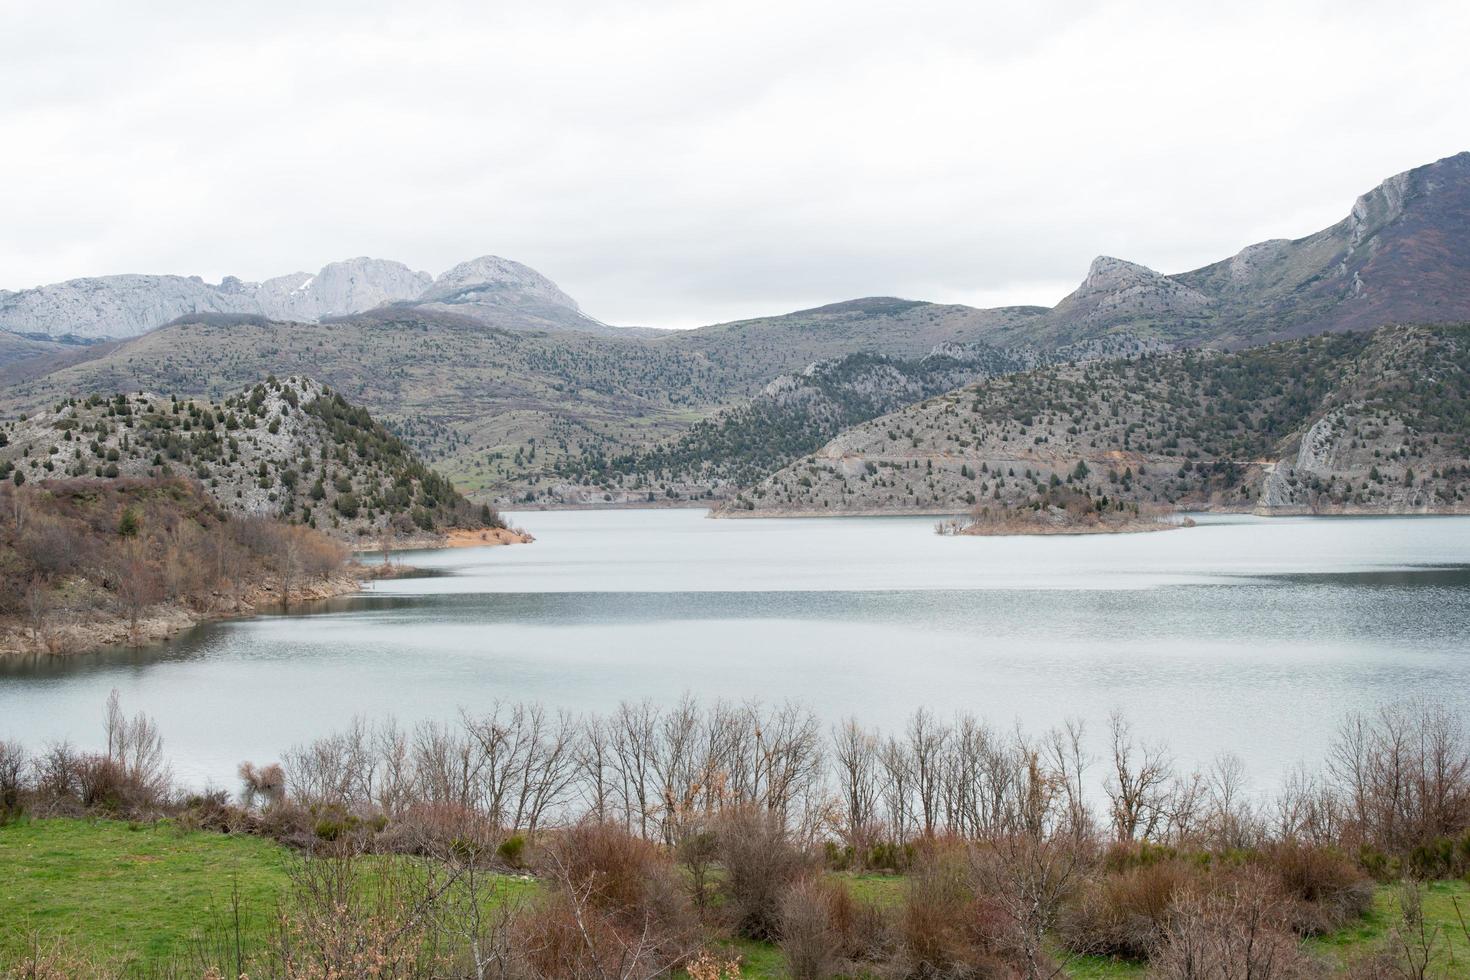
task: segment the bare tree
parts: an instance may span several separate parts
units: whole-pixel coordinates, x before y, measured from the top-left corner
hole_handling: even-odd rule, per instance
[[[40,642],[47,636],[52,606],[52,592],[47,582],[38,575],[32,577],[26,588],[23,598],[24,609],[33,640]]]
[[[1104,787],[1110,802],[1110,814],[1115,835],[1118,840],[1153,839],[1166,825],[1169,809],[1169,789],[1172,778],[1172,762],[1161,747],[1135,744],[1129,724],[1120,714],[1114,713],[1110,719],[1112,770]]]
[[[843,832],[856,853],[861,855],[875,835],[879,799],[878,778],[878,739],[862,728],[855,717],[851,717],[832,731],[832,757],[836,765],[843,808]]]

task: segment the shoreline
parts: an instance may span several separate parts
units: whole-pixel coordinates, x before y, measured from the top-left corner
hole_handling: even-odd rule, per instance
[[[1075,536],[1105,534],[1130,534],[1159,532],[1196,527],[1196,523],[1190,518],[1178,522],[1164,521],[1131,521],[1113,524],[1102,522],[1094,524],[1064,524],[1046,525],[1027,522],[990,525],[986,524],[972,524],[953,531],[951,536],[996,537],[1043,536]]]
[[[524,530],[507,528],[487,528],[483,529],[454,529],[442,534],[396,539],[390,544],[390,553],[405,551],[438,550],[453,548],[498,546],[534,543],[535,537]],[[381,554],[383,550],[379,542],[359,541],[349,546],[353,553],[359,555]]]
[[[52,627],[37,637],[29,627],[11,622],[0,623],[0,659],[33,656],[82,656],[110,648],[138,648],[166,643],[179,634],[204,624],[252,617],[272,607],[288,609],[296,604],[317,602],[361,592],[365,581],[372,577],[371,572],[355,564],[337,574],[291,589],[283,603],[278,589],[268,585],[259,586],[236,598],[220,595],[214,608],[203,611],[191,610],[177,603],[160,604],[133,624],[122,617],[111,616]]]
[[[248,618],[267,611],[359,593],[369,581],[413,575],[419,570],[397,564],[389,575],[379,565],[365,565],[355,558],[341,571],[326,578],[293,587],[283,603],[279,589],[270,584],[259,585],[238,596],[216,594],[212,608],[200,612],[177,603],[159,604],[133,624],[123,617],[109,615],[51,626],[36,635],[30,627],[12,619],[0,620],[0,659],[36,656],[76,657],[111,648],[139,648],[167,643],[175,636],[206,623]],[[498,528],[490,529],[458,529],[445,534],[394,543],[393,552],[401,551],[525,544],[536,540],[529,533],[514,529]],[[364,556],[377,551],[376,547],[349,546],[354,556]]]
[[[1463,506],[1404,509],[1351,507],[1339,507],[1314,509],[1306,507],[1289,507],[1265,509],[1253,506],[1214,506],[1203,504],[1197,506],[1181,507],[1169,513],[1179,515],[1197,514],[1208,515],[1239,515],[1265,518],[1308,517],[1470,517],[1470,507]],[[897,517],[944,517],[963,520],[969,515],[953,508],[869,508],[842,510],[818,509],[767,510],[746,511],[710,508],[708,518],[732,520]]]

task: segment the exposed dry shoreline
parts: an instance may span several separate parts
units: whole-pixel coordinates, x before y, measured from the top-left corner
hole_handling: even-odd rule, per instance
[[[94,612],[85,618],[51,625],[37,633],[24,624],[13,620],[0,620],[0,657],[81,654],[109,647],[142,646],[163,642],[202,623],[252,616],[261,611],[281,608],[282,600],[278,586],[262,585],[239,596],[217,594],[211,607],[201,612],[179,603],[160,604],[132,624],[124,617]],[[286,607],[361,592],[365,580],[413,575],[416,569],[398,564],[390,566],[365,566],[355,562],[341,572],[324,579],[291,587]],[[442,534],[393,541],[393,550],[475,547],[531,543],[535,537],[523,531],[512,529],[461,529]],[[380,546],[361,543],[352,549],[360,554],[375,551]]]
[[[482,547],[532,543],[535,539],[533,535],[518,529],[493,528],[489,529],[454,529],[446,533],[394,539],[391,543],[391,551],[432,550],[447,548]],[[382,543],[369,540],[363,540],[351,545],[353,551],[363,555],[382,551]]]
[[[280,588],[266,584],[237,597],[219,594],[210,610],[195,610],[178,603],[166,603],[153,608],[134,625],[122,616],[100,616],[52,625],[37,634],[29,628],[12,620],[0,621],[0,656],[69,655],[86,653],[109,647],[141,646],[164,642],[176,635],[203,623],[251,616],[263,610],[282,608]],[[360,566],[353,566],[331,577],[291,587],[286,607],[361,592],[362,580],[370,574]]]

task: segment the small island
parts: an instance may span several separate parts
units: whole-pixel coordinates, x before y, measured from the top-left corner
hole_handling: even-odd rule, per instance
[[[941,521],[934,530],[941,535],[1003,536],[1012,535],[1060,535],[1134,533],[1163,531],[1195,526],[1192,518],[1176,516],[1172,510],[1159,506],[1098,498],[1070,489],[1055,489],[1034,497],[1024,504],[1016,506],[978,505],[967,518]]]

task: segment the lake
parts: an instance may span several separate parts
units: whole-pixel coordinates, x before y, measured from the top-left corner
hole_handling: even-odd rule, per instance
[[[0,737],[18,737],[34,748],[51,739],[96,748],[106,693],[117,687],[126,711],[144,710],[158,718],[176,774],[193,785],[231,786],[240,760],[271,761],[292,744],[345,725],[353,716],[447,719],[499,699],[537,701],[578,711],[610,709],[621,699],[800,699],[831,721],[850,715],[892,729],[921,704],[945,715],[967,710],[1005,727],[1018,722],[1034,734],[1072,717],[1083,719],[1099,748],[1109,712],[1122,710],[1143,738],[1167,743],[1181,764],[1204,764],[1225,749],[1242,757],[1257,786],[1271,786],[1299,760],[1315,766],[1344,713],[1414,696],[1441,697],[1463,712],[1470,707],[1470,518],[1296,518],[1202,517],[1197,528],[1151,534],[1002,538],[937,536],[931,518],[712,521],[693,509],[510,514],[539,538],[534,545],[405,554],[427,576],[394,580],[305,612],[206,625],[157,648],[0,664]]]

